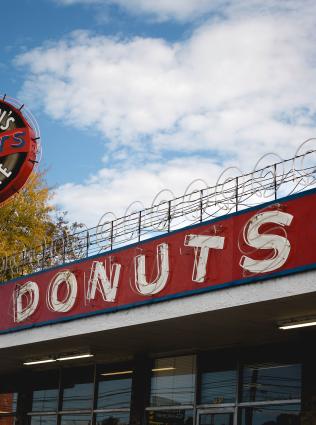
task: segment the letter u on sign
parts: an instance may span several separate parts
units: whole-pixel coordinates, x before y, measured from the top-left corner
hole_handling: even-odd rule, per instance
[[[157,254],[156,258],[157,264],[157,276],[152,282],[148,282],[146,276],[146,259],[145,255],[139,255],[134,258],[135,276],[135,285],[137,290],[140,294],[149,296],[157,293],[161,291],[165,286],[168,280],[169,274],[169,260],[168,243],[163,243],[157,246]]]

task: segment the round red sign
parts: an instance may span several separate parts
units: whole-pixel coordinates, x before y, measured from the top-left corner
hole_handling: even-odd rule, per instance
[[[37,161],[38,146],[36,130],[29,120],[22,114],[23,104],[19,109],[4,98],[0,102],[0,203],[5,201],[21,189],[27,181]]]

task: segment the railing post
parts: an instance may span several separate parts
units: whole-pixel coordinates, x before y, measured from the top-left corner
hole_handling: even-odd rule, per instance
[[[170,232],[171,224],[171,200],[169,200],[168,203],[168,233]]]
[[[274,167],[274,198],[276,201],[277,197],[277,174],[276,176],[277,172],[277,164],[275,163],[273,167]]]
[[[142,211],[139,211],[138,229],[138,242],[140,242],[141,238],[141,225],[142,215]]]
[[[63,240],[63,258],[62,256],[63,260],[63,263],[65,263],[66,257],[66,245],[67,241],[66,240],[66,236],[64,236],[62,240]]]
[[[200,222],[204,221],[203,220],[203,189],[201,189],[200,192]]]
[[[25,249],[23,249],[22,254],[22,275],[24,275],[25,260]]]
[[[111,223],[111,227],[110,238],[110,248],[112,251],[113,247],[113,239],[114,223],[112,219]]]
[[[89,230],[87,230],[86,235],[86,255],[88,258],[89,253],[90,239]]]
[[[238,192],[238,188],[239,180],[237,176],[236,178],[236,186],[235,190],[236,206],[236,213],[238,210],[238,196],[239,196]]]
[[[42,247],[42,259],[41,263],[43,264],[41,264],[42,270],[43,270],[45,266],[45,245],[43,242]]]
[[[56,245],[55,240],[54,238],[50,244],[50,252],[49,254],[50,264],[54,263],[55,256],[57,255],[56,250]]]

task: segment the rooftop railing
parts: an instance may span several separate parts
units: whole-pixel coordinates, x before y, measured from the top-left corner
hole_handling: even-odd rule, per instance
[[[48,244],[44,243],[33,249],[25,249],[13,255],[0,258],[0,277],[2,281],[47,269],[54,266],[108,251],[170,232],[177,229],[248,208],[316,187],[316,150],[308,150],[301,154],[299,152],[291,159],[278,161],[260,168],[260,163],[269,159],[272,154],[265,155],[257,163],[253,171],[245,174],[236,168],[231,167],[222,172],[215,185],[210,187],[202,180],[198,179],[192,182],[182,196],[176,198],[169,189],[161,191],[155,198],[152,205],[147,208],[136,208],[139,203],[135,202],[127,209],[128,213],[122,217],[116,219],[112,213],[104,214],[98,225],[55,240]],[[191,188],[198,184],[202,187],[196,190]]]

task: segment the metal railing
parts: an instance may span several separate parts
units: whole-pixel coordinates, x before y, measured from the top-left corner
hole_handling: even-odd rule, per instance
[[[259,160],[251,173],[225,177],[229,173],[236,172],[236,168],[231,167],[222,172],[215,186],[209,187],[201,179],[193,182],[203,183],[205,187],[198,190],[190,191],[191,183],[183,196],[175,198],[168,189],[159,193],[160,197],[167,195],[167,199],[163,199],[159,202],[154,202],[151,207],[132,212],[120,218],[109,219],[109,213],[104,214],[98,225],[56,240],[48,244],[43,244],[34,249],[25,249],[14,255],[0,258],[0,276],[3,281],[15,277],[46,269],[60,264],[87,257],[116,248],[142,241],[154,236],[162,235],[185,226],[201,222],[233,212],[241,210],[305,190],[316,186],[316,150],[309,150],[303,154],[299,154],[288,160],[282,160],[256,170]]]

